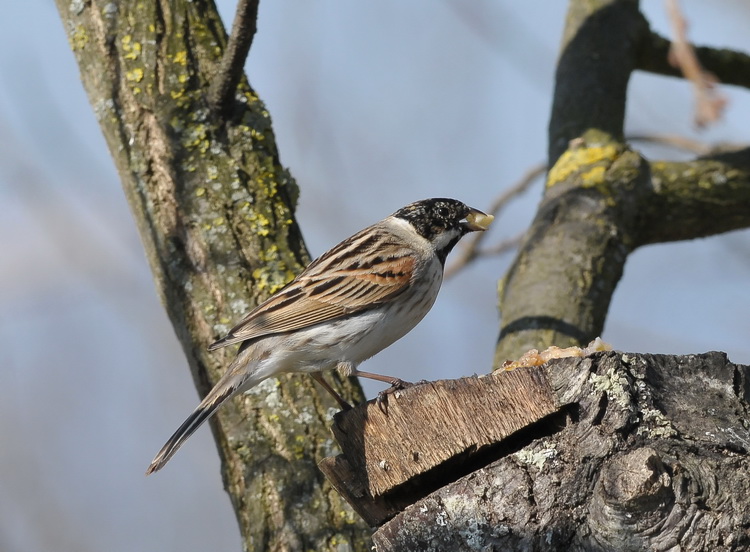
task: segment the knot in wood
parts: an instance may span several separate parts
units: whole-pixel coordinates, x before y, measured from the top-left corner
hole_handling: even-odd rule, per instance
[[[602,474],[601,483],[602,498],[610,505],[625,512],[642,512],[657,509],[673,501],[674,497],[671,487],[672,480],[663,463],[657,451],[649,447],[643,447],[613,460]]]

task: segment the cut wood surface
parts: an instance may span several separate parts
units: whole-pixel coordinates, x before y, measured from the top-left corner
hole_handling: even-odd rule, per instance
[[[499,371],[486,376],[437,381],[416,385],[390,394],[382,406],[372,401],[336,415],[334,419],[333,432],[342,449],[341,456],[324,460],[320,467],[334,486],[371,525],[381,523],[410,503],[445,483],[463,474],[494,446],[520,430],[558,411],[564,404],[559,401],[548,381],[543,366],[506,371]]]

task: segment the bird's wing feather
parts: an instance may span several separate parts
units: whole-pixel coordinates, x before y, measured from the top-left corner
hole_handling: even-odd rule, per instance
[[[289,332],[352,314],[388,302],[403,292],[409,287],[417,260],[415,251],[406,246],[389,232],[376,225],[360,232],[340,244],[309,265],[297,278],[275,295],[252,311],[224,337],[210,346],[212,350],[235,343],[273,334]]]

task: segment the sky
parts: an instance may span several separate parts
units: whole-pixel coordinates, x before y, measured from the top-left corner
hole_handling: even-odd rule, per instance
[[[53,1],[46,0],[7,3],[0,24],[0,339],[3,367],[0,374],[0,547],[5,552],[32,550],[237,550],[241,546],[236,522],[221,482],[218,460],[208,426],[197,432],[161,473],[145,479],[143,472],[156,451],[199,401],[187,365],[159,300],[118,177],[84,92]],[[348,2],[278,0],[261,2],[257,34],[246,68],[250,81],[271,112],[283,164],[290,168],[301,189],[298,217],[313,257],[407,203],[424,197],[453,196],[481,210],[532,166],[544,161],[555,64],[565,12],[565,2],[476,0]],[[681,354],[722,350],[736,363],[750,363],[748,273],[750,269],[750,233],[743,231],[696,241],[645,247],[630,256],[609,312],[603,338],[620,351]],[[410,335],[362,366],[369,371],[394,374],[408,380],[452,378],[489,371],[499,324],[495,286],[513,258],[506,255],[480,260],[446,283],[432,312]],[[631,81],[626,123],[627,134],[678,134],[705,142],[748,143],[749,98],[746,90],[722,87],[730,103],[723,120],[702,132],[693,127],[691,87],[681,80],[636,73]],[[750,7],[738,0],[711,2],[682,1],[696,43],[750,51]],[[541,195],[540,181],[496,220],[490,242],[513,236],[528,225]],[[653,27],[669,35],[663,3],[641,2]],[[642,150],[650,159],[686,159],[685,153],[654,147]],[[234,3],[219,3],[225,21],[231,21]],[[370,396],[382,387],[367,383]]]

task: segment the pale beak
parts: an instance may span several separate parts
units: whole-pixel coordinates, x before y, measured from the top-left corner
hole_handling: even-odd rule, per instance
[[[486,214],[481,211],[472,208],[466,218],[466,223],[464,223],[464,227],[471,231],[483,231],[487,230],[494,219],[494,216]]]

